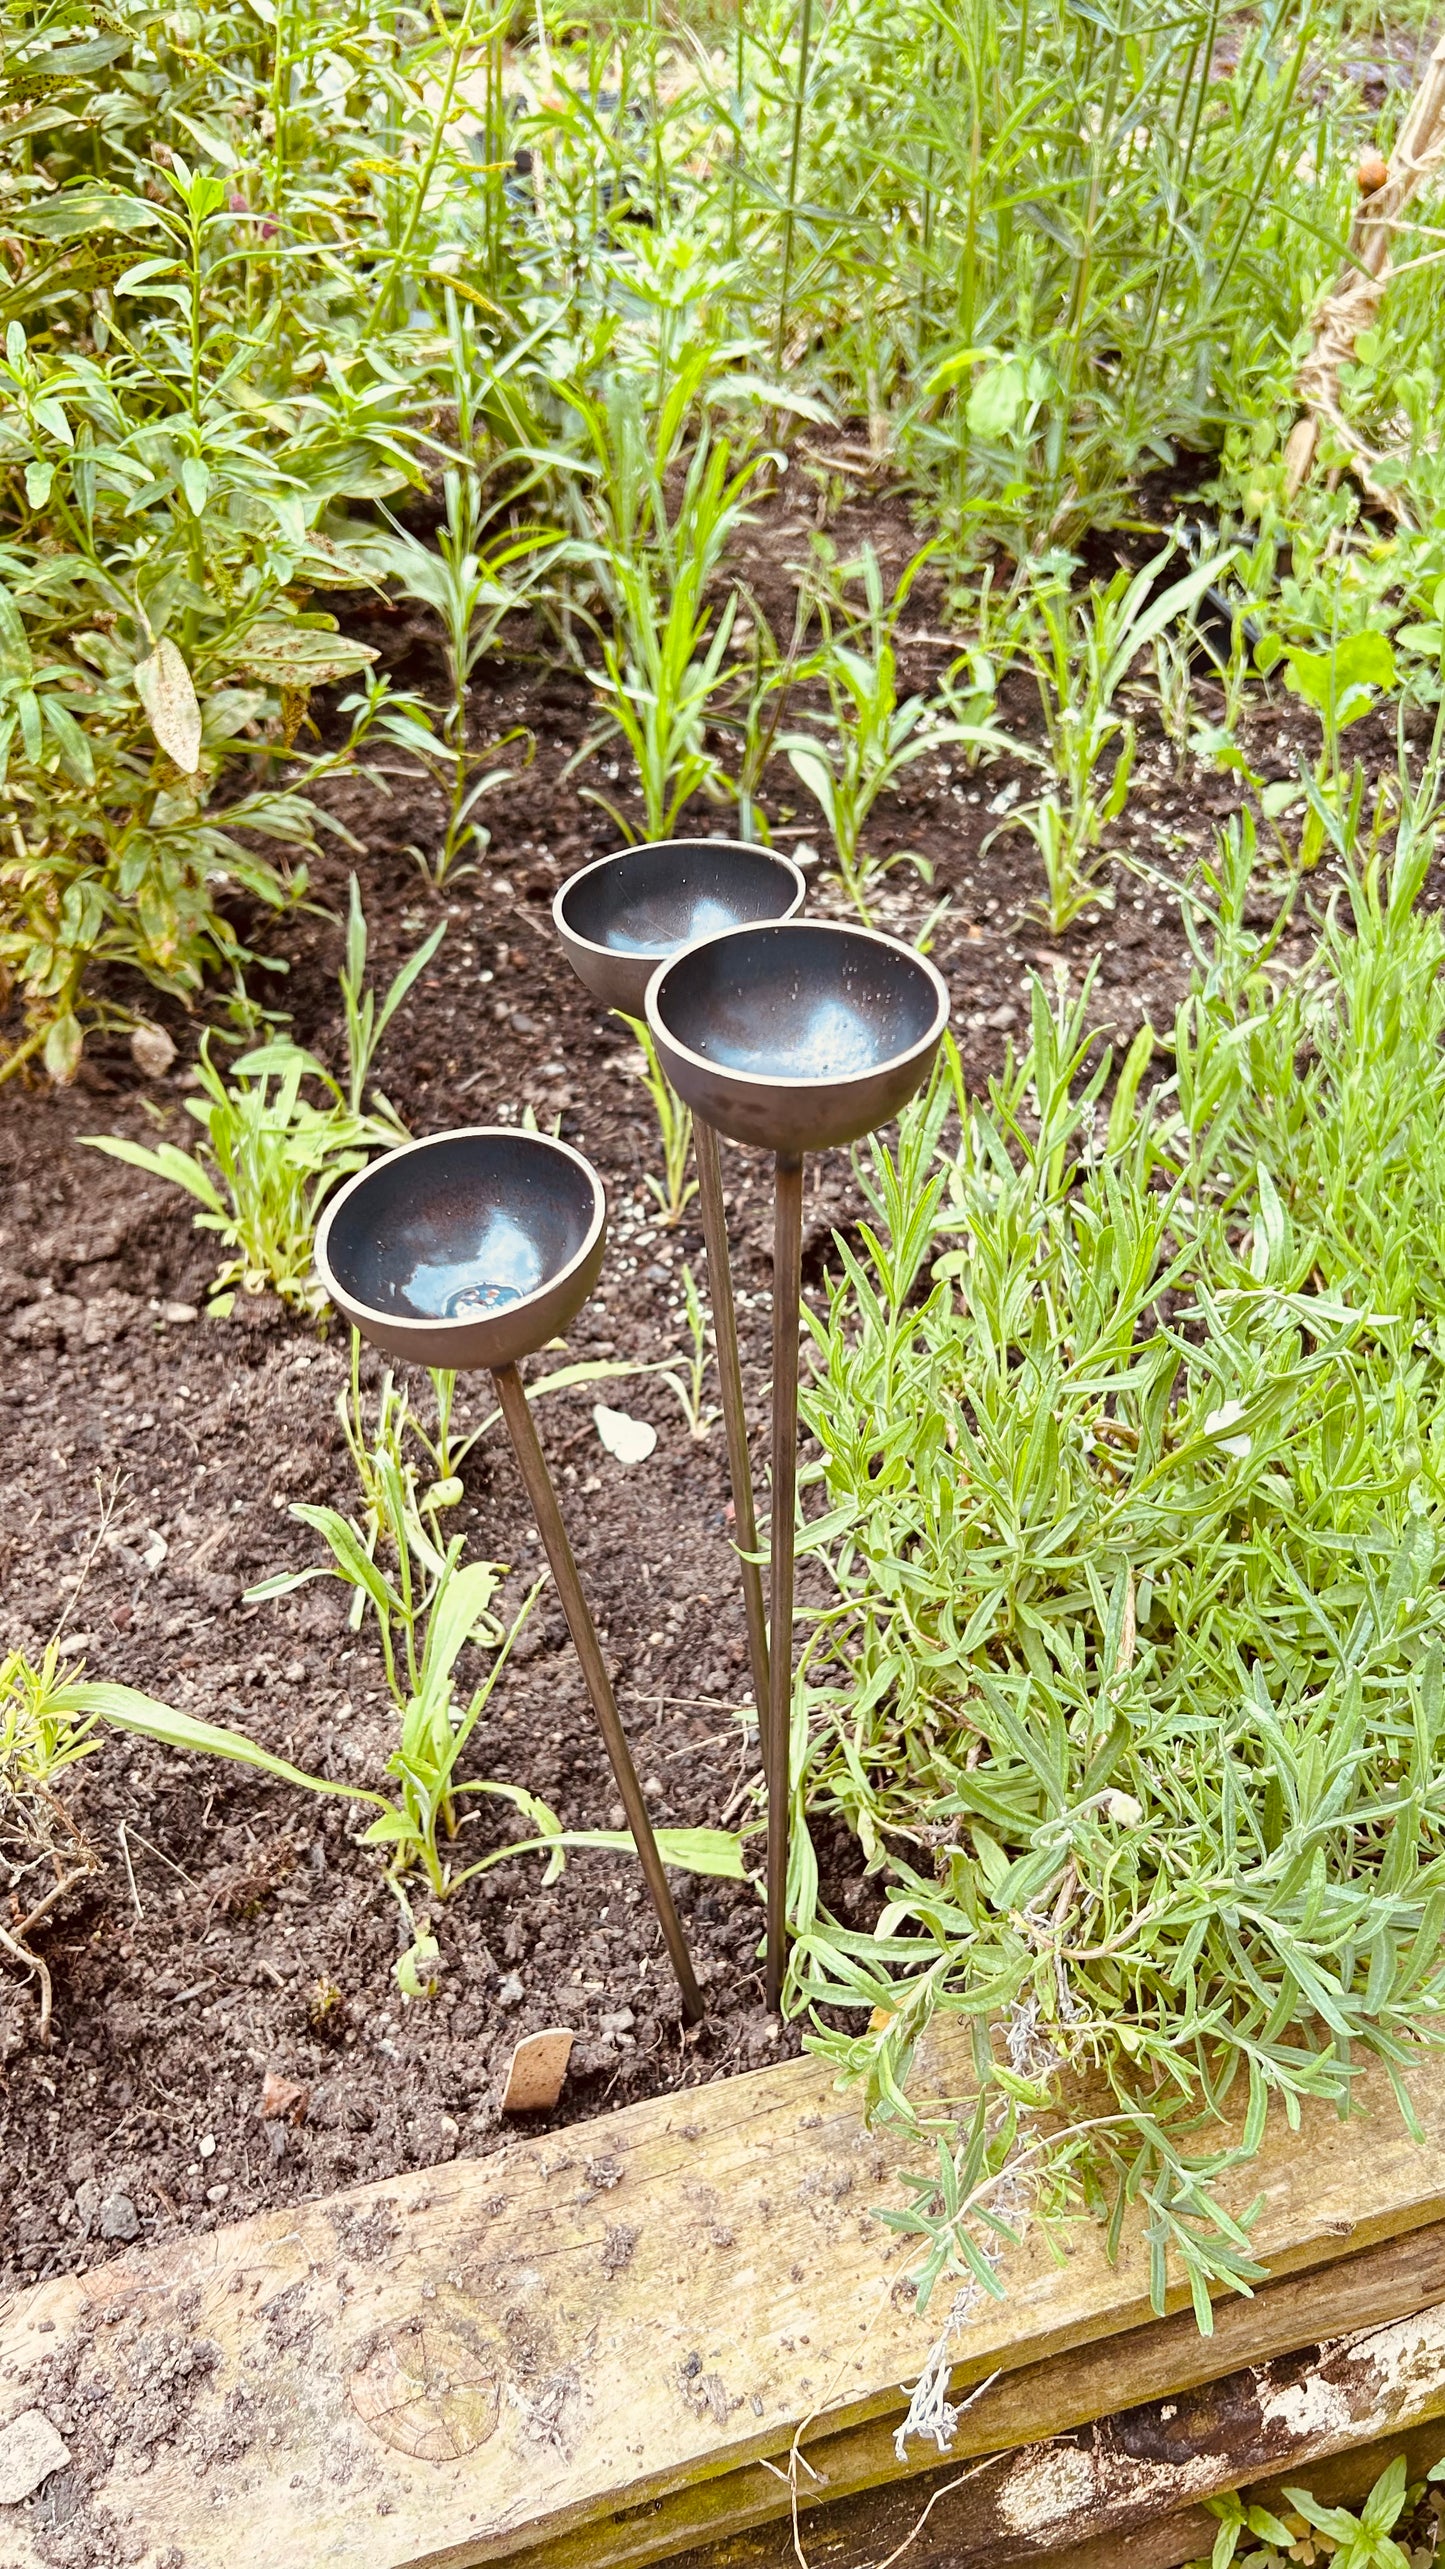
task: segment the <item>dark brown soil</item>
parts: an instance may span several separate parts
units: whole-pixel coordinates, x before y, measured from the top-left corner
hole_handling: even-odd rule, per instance
[[[392,1980],[400,1920],[349,1806],[113,1736],[76,1771],[70,1800],[100,1868],[36,1933],[56,1990],[53,2041],[37,2044],[34,1985],[6,1961],[0,1991],[3,2273],[18,2281],[88,2264],[120,2239],[214,2226],[254,2207],[486,2148],[499,2129],[500,2078],[519,2034],[563,2022],[578,2033],[560,2120],[767,2060],[798,2043],[763,2012],[755,1889],[679,1877],[680,1902],[712,2014],[684,2036],[660,1936],[631,1862],[584,1852],[545,1890],[536,1856],[504,1864],[430,1915],[444,1955],[439,1996],[408,2005]],[[321,1582],[280,1603],[243,1603],[248,1584],[321,1555],[288,1503],[357,1504],[336,1410],[348,1349],[262,1299],[222,1324],[195,1317],[216,1260],[181,1194],[79,1147],[96,1130],[189,1140],[182,1080],[200,1028],[173,1020],[183,1051],[171,1075],[147,1086],[122,1048],[89,1061],[68,1094],[6,1088],[0,1101],[4,1646],[37,1654],[59,1626],[70,1662],[249,1731],[299,1763],[342,1779],[380,1780],[392,1729],[371,1636],[346,1630],[341,1590]],[[686,1351],[681,1270],[703,1271],[697,1229],[661,1230],[643,1180],[659,1154],[623,1029],[601,1018],[554,950],[547,907],[556,882],[619,835],[560,773],[590,718],[586,684],[539,661],[499,667],[475,701],[478,727],[529,726],[536,760],[487,807],[494,842],[486,869],[434,894],[405,845],[435,845],[439,813],[424,783],[332,789],[357,839],[375,979],[384,981],[440,915],[449,934],[383,1051],[380,1083],[417,1133],[534,1110],[594,1157],[611,1191],[612,1237],[602,1285],[568,1351],[642,1362]],[[674,1826],[750,1819],[757,1752],[728,1529],[722,1431],[694,1440],[667,1386],[641,1375],[602,1395],[658,1427],[653,1459],[624,1469],[598,1443],[588,1391],[552,1397],[538,1413],[654,1812]],[[879,924],[914,933],[935,898],[952,897],[932,951],[950,980],[970,1083],[984,1085],[1025,1023],[1030,973],[1079,981],[1096,961],[1093,1019],[1119,1037],[1170,1021],[1189,962],[1169,898],[1112,869],[1114,898],[1053,945],[1031,912],[1040,888],[1027,841],[993,831],[1010,764],[973,774],[952,753],[920,765],[871,833],[880,854],[911,846],[935,867],[931,891],[903,867],[877,902]],[[577,1827],[621,1822],[559,1611],[544,1600],[474,1742],[470,1771],[531,1787]],[[1131,801],[1134,845],[1168,873],[1188,867],[1237,799],[1233,780],[1173,773],[1172,752],[1144,738]],[[765,1433],[770,1214],[762,1164],[731,1150],[726,1160],[752,1415]],[[291,975],[264,988],[323,1055],[340,1057],[336,919],[303,912],[263,934]],[[513,1566],[513,1598],[540,1556],[510,1457],[494,1433],[471,1456],[462,1518],[473,1550]],[[777,611],[820,501],[796,473],[758,531],[748,567]],[[832,1234],[861,1204],[846,1154],[809,1173],[806,1275],[816,1296]],[[895,574],[915,544],[903,508],[860,495],[833,522],[841,551],[869,532]],[[856,1850],[826,1827],[818,1838],[826,1897],[846,1917],[871,1913]],[[368,627],[412,684],[435,681],[430,642],[414,618],[372,614]],[[906,673],[925,684],[942,664],[938,598],[919,587]],[[825,843],[785,768],[767,800],[785,846]],[[1274,704],[1259,710],[1260,762],[1285,775],[1303,727]],[[302,2090],[287,2114],[260,2114],[267,2070]],[[1023,739],[1037,711],[1012,680],[1001,713]],[[314,885],[331,912],[345,909],[344,855]],[[474,1832],[480,1846],[514,1833],[490,1816]],[[825,868],[815,906],[842,906]]]

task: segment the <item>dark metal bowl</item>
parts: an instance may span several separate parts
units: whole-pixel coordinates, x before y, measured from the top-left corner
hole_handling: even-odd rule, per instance
[[[331,1300],[365,1337],[392,1356],[434,1367],[496,1369],[528,1356],[568,1326],[597,1283],[605,1243],[606,1201],[601,1181],[584,1157],[557,1139],[507,1128],[470,1128],[438,1135],[390,1151],[352,1178],[329,1203],[318,1232],[315,1263]]]
[[[806,880],[792,859],[760,846],[738,842],[683,840],[644,844],[594,861],[564,883],[553,900],[553,917],[564,951],[580,979],[604,1005],[641,1017],[647,985],[659,961],[695,940],[736,926],[792,918],[805,898]]]
[[[733,1139],[789,1154],[850,1142],[891,1119],[925,1080],[949,1014],[948,991],[936,969],[913,948],[870,930],[843,924],[794,921],[734,930],[692,945],[655,970],[646,996],[646,1014],[663,1067],[677,1092],[699,1116]]]

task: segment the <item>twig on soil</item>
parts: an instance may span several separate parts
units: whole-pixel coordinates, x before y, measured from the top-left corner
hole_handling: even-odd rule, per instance
[[[195,1878],[134,1827],[132,1822],[132,1832],[138,1843],[175,1874],[193,1890],[201,1888]]]
[[[31,1910],[14,1930],[22,1944],[29,1933],[54,1907],[67,1891],[90,1876],[97,1869],[93,1857],[58,1879],[51,1889]]]
[[[53,1638],[58,1641],[77,1603],[96,1560],[105,1543],[115,1513],[124,1491],[124,1477],[118,1469],[113,1476],[109,1490],[105,1488],[100,1474],[96,1473],[94,1484],[99,1505],[99,1520],[91,1542],[78,1571],[71,1582],[67,1599],[56,1625]]]
[[[891,2569],[919,2537],[933,2509],[941,2500],[966,2484],[989,2467],[992,2456],[978,2462],[935,2491],[924,2507],[904,2540],[878,2565],[878,2569]],[[993,2374],[971,2397],[978,2397],[999,2375]]]
[[[133,1903],[137,1917],[143,1919],[145,1914],[136,1883],[127,1840],[125,1822],[121,1821],[117,1827],[117,1836],[122,1854]]]
[[[0,1944],[18,1962],[38,1977],[41,1991],[39,2037],[42,2046],[49,2042],[52,2007],[52,1986],[49,1971],[43,1959],[15,1940],[4,1927],[0,1925]]]

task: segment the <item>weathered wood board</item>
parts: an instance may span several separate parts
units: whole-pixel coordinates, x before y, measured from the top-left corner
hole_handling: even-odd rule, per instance
[[[1325,2345],[1302,2343],[1286,2354],[1119,2410],[979,2461],[960,2453],[920,2477],[818,2505],[801,2516],[808,2569],[868,2569],[906,2549],[911,2569],[1009,2569],[1013,2563],[1087,2560],[1099,2544],[1163,2540],[1164,2525],[1184,2514],[1189,2536],[1207,2522],[1189,2504],[1256,2480],[1267,2469],[1310,2480],[1320,2460],[1376,2444],[1383,2429],[1407,2430],[1445,2418],[1445,2304],[1438,2302],[1377,2326],[1354,2327]],[[793,2569],[794,2523],[785,2518],[667,2558],[667,2569]],[[1367,2253],[1377,2302],[1404,2285],[1409,2263],[1404,2243]],[[1298,2326],[1308,2327],[1306,2282],[1278,2287]],[[1128,2372],[1129,2340],[1096,2349],[1096,2382],[1104,2386],[1107,2356],[1118,2346]],[[1437,2280],[1445,2249],[1439,2228],[1431,2231]],[[1430,2462],[1445,2448],[1445,2422],[1438,2422]],[[1318,2278],[1323,2304],[1335,2269]],[[1355,2309],[1371,2303],[1358,2278]],[[1038,2371],[1067,2370],[1070,2357]],[[1191,2548],[1210,2549],[1212,2530]]]
[[[868,2213],[890,2195],[895,2146],[869,2133],[819,2064],[802,2061],[636,2107],[570,2132],[115,2261],[87,2276],[37,2287],[0,2308],[0,2423],[36,2405],[61,2428],[76,2460],[33,2504],[0,2510],[0,2569],[41,2569],[42,2516],[72,2507],[98,2552],[154,2569],[227,2569],[262,2542],[267,2569],[452,2569],[527,2554],[586,2528],[590,2564],[654,2558],[754,2513],[789,2506],[783,2466],[797,2429],[809,2454],[876,2421],[895,2422],[944,2312],[918,2313],[900,2282],[909,2254]],[[1426,2143],[1409,2141],[1385,2081],[1362,2078],[1356,2119],[1312,2116],[1300,2137],[1279,2131],[1235,2198],[1264,2197],[1254,2238],[1273,2271],[1307,2269],[1445,2217],[1445,2060],[1422,2060],[1411,2081]],[[958,2383],[1150,2326],[1144,2242],[1130,2231],[1111,2270],[1095,2229],[1081,2225],[1061,2266],[1034,2236],[1005,2261],[1006,2302],[981,2304],[958,2339]],[[999,2409],[990,2442],[1014,2440]],[[935,2457],[912,2447],[913,2473]]]
[[[1068,2351],[1002,2376],[961,2418],[948,2462],[897,2473],[881,2424],[808,2444],[806,2459],[825,2485],[799,2473],[798,2501],[810,2569],[871,2569],[906,2542],[910,2569],[963,2569],[963,2563],[1052,2555],[1055,2543],[1086,2552],[1095,2537],[1069,2529],[1060,2489],[1073,2488],[1075,2510],[1108,2522],[1102,2541],[1134,2539],[1136,2515],[1164,2538],[1155,2510],[1175,2513],[1196,2486],[1211,2494],[1256,2478],[1271,2458],[1321,2451],[1313,2432],[1321,2417],[1347,2442],[1374,2438],[1388,2409],[1375,2373],[1348,2361],[1339,2383],[1327,2369],[1305,2397],[1320,2342],[1380,2339],[1381,2349],[1398,2350],[1390,2328],[1445,2303],[1445,2224],[1436,2224],[1221,2304],[1213,2338],[1201,2339],[1188,2312]],[[665,2554],[666,2569],[796,2569],[792,2518],[776,2515],[776,2499],[749,2525],[741,2473],[733,2481],[733,2526],[725,2537]],[[582,2569],[584,2536],[572,2536],[525,2555],[525,2569]],[[1431,2415],[1435,2365],[1427,2350],[1400,2393]],[[682,2516],[687,2492],[660,2509],[660,2518]],[[1195,2509],[1189,2519],[1191,2535],[1209,2521]],[[1192,2549],[1210,2549],[1212,2529]],[[981,2467],[975,2456],[1005,2455]]]
[[[1241,2492],[1249,2503],[1259,2502],[1278,2514],[1288,2512],[1287,2488],[1303,2485],[1324,2504],[1346,2504],[1357,2508],[1388,2463],[1403,2455],[1410,2480],[1423,2479],[1445,2450],[1445,2424],[1438,2418],[1331,2458],[1312,2462],[1305,2473],[1294,2466],[1263,2481],[1250,2481]],[[1114,2532],[1046,2554],[1040,2569],[1182,2569],[1182,2564],[1209,2556],[1218,2528],[1218,2521],[1202,2504],[1153,2521],[1128,2535]],[[814,2557],[810,2549],[810,2569],[833,2569],[833,2564]],[[910,2553],[909,2569],[916,2569]]]

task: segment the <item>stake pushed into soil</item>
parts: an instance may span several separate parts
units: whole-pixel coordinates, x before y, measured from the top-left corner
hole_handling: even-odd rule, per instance
[[[389,1151],[349,1181],[328,1207],[317,1238],[316,1265],[332,1301],[363,1335],[388,1354],[422,1366],[490,1371],[644,1873],[680,1986],[686,2022],[701,2022],[704,2006],[517,1364],[569,1325],[596,1285],[605,1243],[606,1201],[598,1175],[581,1155],[559,1140],[510,1128],[469,1128]]]
[[[514,1364],[497,1368],[492,1377],[522,1478],[536,1519],[632,1835],[682,1993],[686,2022],[701,2022],[705,2010],[597,1636],[525,1391]]]
[[[805,899],[806,879],[791,858],[746,842],[678,840],[645,844],[596,860],[561,885],[552,910],[560,942],[579,979],[606,1005],[638,1020],[643,1016],[647,987],[658,965],[695,940],[734,927],[792,919]],[[756,1561],[757,1526],[717,1131],[695,1114],[693,1140],[704,1238],[752,1683],[765,1765],[768,1759],[769,1655],[761,1569]]]
[[[789,1836],[803,1158],[807,1152],[853,1142],[896,1115],[927,1077],[950,1010],[947,989],[936,969],[912,948],[862,927],[794,921],[733,929],[695,943],[658,968],[646,993],[647,1018],[662,1066],[696,1119],[734,1139],[770,1149],[775,1161],[770,1680],[763,1728],[768,1799],[767,1892],[767,1997],[780,2010],[785,1973]]]
[[[756,1512],[741,1369],[718,1136],[711,1126],[694,1116],[693,1135],[712,1310],[716,1335],[718,1368],[752,1680],[765,1767],[770,1756],[768,1718],[770,1691],[768,1632],[758,1551]]]
[[[767,1705],[764,1764],[768,1786],[766,1992],[768,2007],[780,2012],[785,1969],[791,1775],[790,1746],[795,1565],[795,1541],[803,1177],[802,1155],[779,1152],[775,1157],[771,1563],[772,1676]]]

